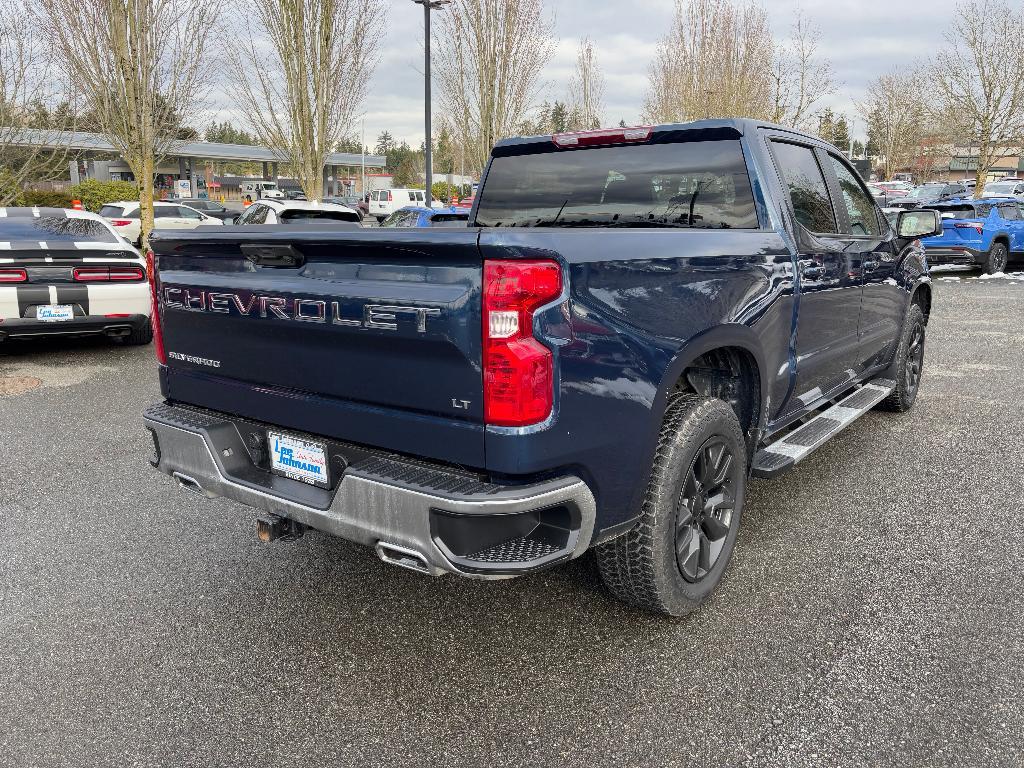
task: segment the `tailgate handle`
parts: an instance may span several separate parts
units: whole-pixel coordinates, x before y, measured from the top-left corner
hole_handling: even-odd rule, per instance
[[[292,245],[278,245],[242,244],[241,250],[246,259],[258,266],[276,268],[294,268],[304,266],[305,256]]]

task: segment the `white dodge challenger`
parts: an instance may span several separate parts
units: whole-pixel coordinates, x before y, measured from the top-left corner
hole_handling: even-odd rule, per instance
[[[84,336],[102,335],[132,344],[147,344],[152,340],[151,313],[151,296],[145,261],[136,249],[120,236],[104,218],[85,211],[54,208],[20,207],[0,208],[0,343],[22,338],[56,335]]]

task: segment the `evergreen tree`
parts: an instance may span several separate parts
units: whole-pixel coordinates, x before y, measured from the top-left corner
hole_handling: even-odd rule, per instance
[[[850,148],[850,139],[848,125],[845,116],[840,115],[833,125],[831,135],[828,140],[839,149],[847,152]]]
[[[570,118],[569,111],[565,103],[556,101],[551,109],[549,131],[551,133],[561,133],[569,130],[569,124]]]
[[[433,152],[433,169],[435,173],[445,174],[454,173],[455,167],[455,154],[452,137],[447,125],[442,124],[434,143]]]
[[[375,149],[375,153],[379,155],[389,155],[396,147],[395,141],[392,135],[388,132],[384,130],[378,137]]]

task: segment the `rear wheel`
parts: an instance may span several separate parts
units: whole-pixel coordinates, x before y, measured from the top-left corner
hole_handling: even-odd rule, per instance
[[[995,242],[991,247],[982,266],[985,273],[990,274],[996,274],[1004,271],[1007,265],[1008,259],[1008,250],[1006,245],[1001,242]]]
[[[690,394],[675,394],[666,410],[652,472],[639,523],[627,533],[596,548],[597,561],[603,581],[617,598],[651,611],[680,617],[698,608],[707,599],[723,577],[734,548],[740,522],[747,476],[746,446],[738,419],[730,406],[721,400]]]

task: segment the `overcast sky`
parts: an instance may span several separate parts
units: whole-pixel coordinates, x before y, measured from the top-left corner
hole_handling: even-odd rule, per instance
[[[952,17],[954,4],[949,0],[764,0],[776,38],[786,37],[797,6],[821,29],[821,49],[831,61],[839,91],[824,103],[853,117],[852,101],[861,97],[865,86],[874,77],[928,56],[942,42],[942,34]],[[546,6],[554,16],[558,48],[546,71],[543,98],[565,100],[579,39],[588,35],[595,44],[598,61],[606,79],[604,124],[613,125],[623,118],[629,124],[638,123],[646,86],[647,70],[660,37],[668,27],[673,12],[674,0],[546,0]],[[385,130],[417,147],[423,138],[422,8],[409,0],[389,0],[388,22],[379,65],[373,77],[370,93],[364,107],[367,143],[372,147],[379,133]],[[864,132],[858,123],[852,130],[856,137]]]

